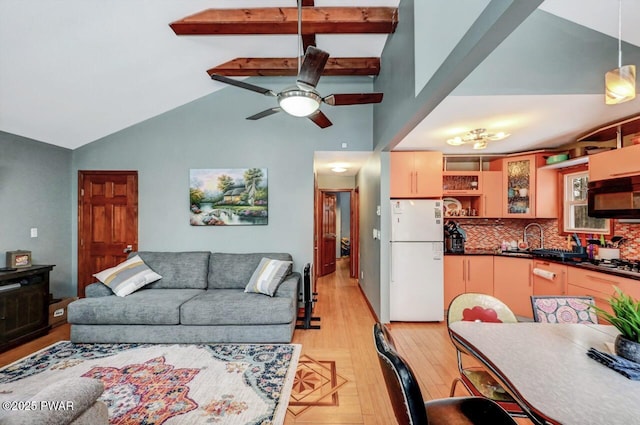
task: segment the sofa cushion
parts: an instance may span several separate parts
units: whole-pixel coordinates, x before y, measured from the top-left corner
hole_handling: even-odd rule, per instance
[[[113,267],[104,270],[92,275],[111,289],[116,296],[124,297],[136,291],[146,285],[162,278],[162,276],[150,269],[138,255],[134,255],[125,261]]]
[[[117,324],[144,325],[174,325],[180,323],[180,306],[188,300],[204,292],[204,290],[192,289],[149,289],[145,288],[126,297],[113,296],[92,298],[85,298],[74,301],[68,307],[68,322],[72,324],[98,324],[102,325]]]
[[[130,256],[138,254],[149,267],[162,276],[163,278],[147,286],[149,288],[158,289],[162,288],[169,289],[185,289],[189,288],[198,289],[205,289],[207,286],[207,277],[210,252],[159,252],[143,251],[130,254]]]
[[[266,297],[260,294],[246,293],[241,289],[221,289],[219,290],[209,290],[195,297],[182,305],[181,310],[181,324],[186,325],[248,325],[283,324],[292,322],[296,313],[295,299],[284,297]]]
[[[252,275],[249,282],[245,288],[244,292],[251,293],[259,293],[270,296],[273,296],[284,279],[291,271],[292,263],[291,261],[283,261],[266,258],[262,258],[258,266]]]
[[[285,261],[292,261],[292,255],[285,253],[212,253],[210,259],[209,266],[208,287],[216,289],[244,289],[250,280],[252,275],[258,266],[262,258],[268,258]]]

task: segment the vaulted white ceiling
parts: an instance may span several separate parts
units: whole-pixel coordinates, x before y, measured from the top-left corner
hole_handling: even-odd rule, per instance
[[[249,36],[177,37],[169,27],[168,23],[207,8],[295,7],[296,0],[0,0],[0,130],[48,143],[73,149],[170,110],[225,87],[209,78],[205,70],[236,57],[295,56],[298,39],[294,36]],[[565,140],[577,131],[618,117],[640,112],[640,100],[606,110],[601,94],[554,94],[538,95],[529,93],[521,96],[449,96],[397,147],[404,149],[446,148],[441,139],[454,125],[472,128],[486,126],[506,113],[526,115],[530,118],[511,131],[509,150],[524,149]],[[613,37],[617,36],[617,0],[546,0],[539,9]],[[318,46],[336,56],[380,56],[386,39],[385,35],[318,35]],[[640,1],[623,0],[623,40],[640,47]],[[397,6],[400,0],[315,0],[315,6]],[[496,142],[494,150],[504,149]]]

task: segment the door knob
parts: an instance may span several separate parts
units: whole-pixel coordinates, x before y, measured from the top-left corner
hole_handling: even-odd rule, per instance
[[[127,245],[125,249],[122,251],[125,253],[129,253],[133,251],[133,249],[132,245]]]

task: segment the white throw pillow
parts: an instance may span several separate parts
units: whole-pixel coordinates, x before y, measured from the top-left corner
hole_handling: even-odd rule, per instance
[[[93,275],[101,282],[110,288],[117,296],[124,297],[132,293],[146,285],[162,278],[162,277],[149,268],[138,255],[137,255],[114,267],[102,271]]]
[[[290,271],[292,266],[292,261],[284,261],[266,258],[262,258],[259,264],[246,287],[244,292],[249,293],[259,293],[271,296],[273,297],[279,286]]]

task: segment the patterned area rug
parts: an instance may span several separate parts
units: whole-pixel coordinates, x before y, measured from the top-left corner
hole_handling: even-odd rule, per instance
[[[57,380],[72,377],[90,377],[102,380],[106,388],[100,399],[108,405],[110,424],[177,424],[262,425],[283,424],[301,347],[295,344],[270,345],[194,344],[77,344],[63,341],[0,369],[0,394],[9,394],[19,388],[20,393],[34,394],[47,385]]]

